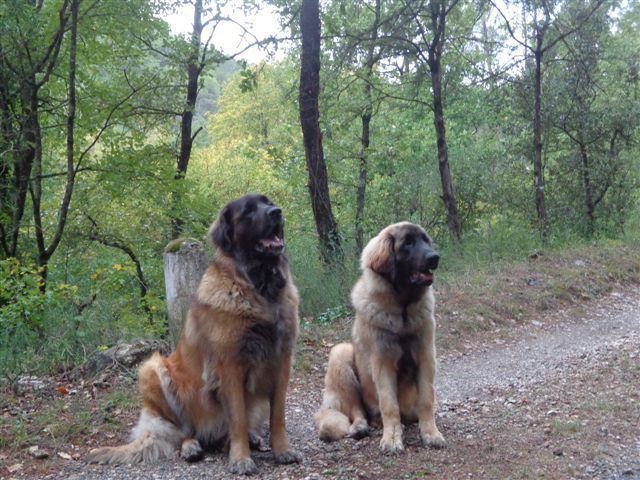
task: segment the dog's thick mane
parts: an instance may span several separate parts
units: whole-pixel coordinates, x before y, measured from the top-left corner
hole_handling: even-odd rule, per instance
[[[280,254],[275,257],[261,257],[257,256],[243,257],[231,257],[236,270],[250,282],[258,293],[264,297],[268,302],[272,303],[278,300],[283,289],[289,280],[288,265],[288,260],[284,254]],[[228,256],[222,251],[219,256]]]
[[[279,261],[272,264],[267,262],[261,262],[254,266],[247,266],[247,273],[256,290],[270,302],[274,302],[278,299],[281,292],[288,280],[285,267],[287,263],[285,259],[280,258]]]

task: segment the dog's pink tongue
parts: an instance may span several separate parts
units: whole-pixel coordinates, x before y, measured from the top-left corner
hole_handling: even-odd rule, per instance
[[[283,246],[284,245],[283,241],[279,236],[275,236],[275,237],[267,239],[263,239],[261,240],[261,244],[266,248],[278,248]]]
[[[414,281],[432,281],[433,279],[433,273],[429,272],[428,273],[422,272],[414,272],[411,276],[411,280]]]

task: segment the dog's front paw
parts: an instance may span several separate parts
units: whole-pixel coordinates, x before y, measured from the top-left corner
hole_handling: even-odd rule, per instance
[[[236,460],[230,460],[228,467],[228,471],[231,473],[241,475],[252,475],[257,472],[257,468],[253,460],[249,457]]]
[[[361,419],[363,420],[356,421],[351,425],[347,436],[354,439],[358,440],[365,437],[369,435],[369,427],[365,419]]]
[[[250,449],[256,451],[265,452],[269,450],[269,448],[262,436],[253,432],[249,432],[249,443]]]
[[[203,456],[203,450],[199,442],[195,439],[190,438],[183,441],[182,444],[180,454],[181,458],[188,462],[192,462],[199,461]]]
[[[300,453],[292,449],[290,449],[280,453],[274,453],[275,463],[280,465],[284,464],[301,463],[302,457]]]
[[[446,442],[442,434],[436,429],[435,432],[425,433],[421,433],[421,438],[424,446],[427,446],[432,448],[439,449],[446,447]]]
[[[387,454],[398,454],[404,452],[404,447],[402,439],[402,429],[401,425],[399,425],[388,429],[384,429],[382,438],[380,442],[380,446],[382,453]]]

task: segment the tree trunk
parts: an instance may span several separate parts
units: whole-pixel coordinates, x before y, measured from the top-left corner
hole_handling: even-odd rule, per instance
[[[0,250],[1,248],[0,258],[4,258],[9,255],[9,247],[5,219],[11,218],[11,210],[10,201],[12,192],[11,185],[11,178],[10,157],[9,152],[13,149],[12,114],[14,100],[9,93],[9,80],[4,74],[3,68],[5,64],[4,51],[0,45]]]
[[[79,8],[80,0],[71,0],[71,19],[70,28],[68,86],[66,132],[66,183],[62,201],[59,209],[56,230],[48,247],[45,245],[44,232],[42,226],[41,197],[42,198],[41,178],[42,172],[42,148],[39,124],[37,124],[36,134],[35,179],[31,186],[31,190],[37,249],[38,247],[38,262],[41,279],[40,289],[44,292],[46,288],[48,269],[48,262],[56,250],[62,238],[67,219],[75,182],[76,173],[75,166],[75,136],[76,94],[76,66]]]
[[[186,175],[189,161],[194,139],[198,132],[192,134],[193,124],[193,119],[198,93],[198,85],[199,79],[202,69],[202,64],[200,60],[203,25],[202,21],[203,7],[202,0],[195,0],[194,7],[193,29],[191,39],[191,49],[187,66],[187,87],[185,107],[181,116],[180,141],[180,149],[177,161],[177,170],[175,180],[182,180]],[[176,214],[172,220],[172,231],[171,235],[173,239],[177,238],[181,235],[183,228],[183,220]],[[176,191],[175,196],[175,202],[177,208],[180,203],[180,196]]]
[[[338,260],[342,253],[336,222],[332,211],[328,185],[327,170],[323,154],[322,141],[322,136],[319,123],[319,109],[318,104],[320,88],[319,78],[320,66],[320,23],[319,4],[318,0],[303,0],[300,13],[300,25],[302,41],[299,99],[300,120],[302,129],[309,180],[308,185],[317,232],[319,236],[321,256],[324,262],[329,264]]]
[[[13,178],[13,210],[11,232],[9,243],[9,256],[15,257],[18,253],[19,234],[29,189],[29,182],[37,152],[37,145],[39,141],[38,100],[38,95],[35,85],[35,74],[30,74],[24,81],[21,98],[24,110],[23,117],[22,131],[13,166],[14,173]]]
[[[582,176],[584,192],[584,197],[587,219],[587,235],[592,236],[595,228],[595,205],[593,195],[593,189],[590,176],[588,152],[584,143],[580,143],[580,151],[582,167]]]
[[[370,140],[370,129],[371,113],[366,113],[361,116],[362,127],[361,148],[359,155],[358,164],[359,170],[358,183],[356,195],[355,229],[356,251],[357,256],[359,256],[364,246],[364,212],[366,200],[367,170],[367,152]],[[370,97],[370,85],[367,85],[366,90]]]
[[[534,52],[535,65],[534,84],[534,117],[533,122],[534,138],[533,142],[534,156],[533,160],[534,168],[534,177],[535,201],[541,237],[543,243],[547,243],[549,232],[549,227],[545,204],[544,185],[544,172],[542,160],[542,130],[541,107],[541,92],[542,76],[541,67],[543,55],[542,45],[544,33],[539,30],[536,36],[536,48]]]
[[[461,243],[461,229],[456,199],[450,172],[442,96],[441,60],[444,37],[446,14],[444,2],[436,2],[437,10],[432,9],[432,22],[434,33],[434,40],[428,51],[428,56],[432,85],[434,123],[437,141],[438,162],[443,194],[442,198],[447,212],[447,223],[454,242]]]
[[[192,242],[185,240],[173,240],[167,246],[163,255],[168,321],[168,333],[174,347],[178,339],[193,295],[197,289],[203,274],[207,267],[207,257],[202,243],[196,241]]]

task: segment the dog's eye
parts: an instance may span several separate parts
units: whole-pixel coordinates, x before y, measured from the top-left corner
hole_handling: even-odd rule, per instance
[[[409,246],[413,245],[414,241],[415,241],[413,236],[411,235],[409,235],[405,237],[404,244],[405,246]]]
[[[252,214],[257,208],[255,204],[250,203],[245,206],[241,212],[239,218],[241,221],[245,221],[249,220]]]
[[[429,239],[426,234],[422,233],[424,234],[421,234],[421,238],[425,243],[429,244],[431,243]]]

